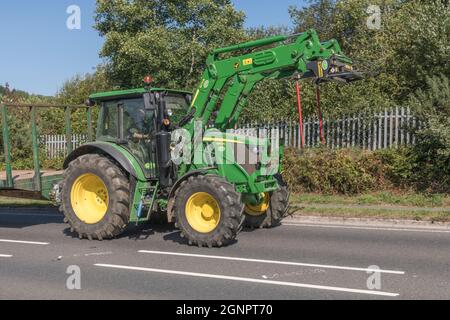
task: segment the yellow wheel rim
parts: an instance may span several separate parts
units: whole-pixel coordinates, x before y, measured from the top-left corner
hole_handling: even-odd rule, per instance
[[[270,206],[270,194],[268,193],[263,193],[263,198],[260,204],[256,205],[246,204],[245,209],[245,213],[252,216],[260,216],[266,213]]]
[[[107,188],[103,180],[94,174],[89,173],[81,176],[74,183],[71,190],[71,205],[77,217],[86,224],[95,224],[101,221],[107,213],[108,209],[109,197]]]
[[[185,211],[187,220],[189,224],[192,228],[198,232],[203,233],[209,233],[215,230],[219,224],[221,216],[221,213],[219,205],[215,198],[211,195],[203,192],[199,192],[194,194],[189,198],[187,202]]]

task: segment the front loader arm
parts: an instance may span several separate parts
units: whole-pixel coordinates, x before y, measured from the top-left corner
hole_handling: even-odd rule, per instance
[[[301,79],[312,78],[319,82],[330,80],[352,81],[360,78],[359,74],[353,70],[352,61],[344,55],[337,41],[333,40],[322,43],[314,30],[291,36],[277,36],[245,43],[229,47],[217,49],[210,54],[207,60],[207,68],[204,73],[202,80],[195,94],[191,108],[192,120],[186,126],[192,133],[194,120],[202,121],[203,126],[211,124],[219,130],[225,130],[234,127],[247,101],[249,95],[257,83],[265,79],[278,79],[295,76]],[[233,51],[252,50],[252,52],[234,56]]]

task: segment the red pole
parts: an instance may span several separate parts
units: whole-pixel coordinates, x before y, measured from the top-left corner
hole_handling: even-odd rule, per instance
[[[297,97],[298,107],[299,117],[300,123],[299,121],[300,129],[301,143],[301,147],[304,148],[305,144],[305,138],[303,130],[303,115],[302,111],[301,94],[301,87],[299,82],[297,79],[296,84]]]
[[[320,136],[322,144],[325,145],[326,143],[325,136],[324,138],[323,121],[323,117],[321,109],[321,96],[320,87],[318,84],[316,88],[317,105],[318,113],[320,128]]]

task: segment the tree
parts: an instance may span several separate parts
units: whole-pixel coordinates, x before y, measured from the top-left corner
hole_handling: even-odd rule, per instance
[[[444,75],[437,75],[426,79],[426,89],[417,89],[417,92],[410,96],[410,105],[415,109],[421,124],[421,128],[417,130],[417,142],[413,149],[412,157],[415,164],[416,182],[420,187],[433,191],[450,192],[450,81],[448,77]]]
[[[426,1],[412,0],[408,1],[400,0],[348,0],[344,1],[322,0],[311,0],[309,6],[300,9],[291,6],[290,12],[297,33],[310,28],[316,28],[323,39],[336,38],[346,54],[354,60],[356,66],[366,73],[365,79],[350,86],[331,84],[323,91],[323,105],[324,113],[330,115],[357,112],[363,110],[371,112],[399,105],[407,105],[409,95],[418,89],[425,88],[425,78],[440,72],[449,75],[450,47],[450,19],[448,2],[435,0]],[[371,29],[367,27],[368,9],[370,5],[378,5],[381,10],[381,29]],[[311,88],[306,86],[304,91],[308,92]]]
[[[11,156],[16,165],[15,169],[32,168],[33,164],[31,142],[31,120],[29,108],[24,108],[8,107],[8,123],[10,134],[11,152]],[[19,103],[32,105],[35,104],[42,104],[51,103],[54,101],[54,97],[49,97],[31,94],[25,91],[12,88],[7,82],[4,86],[0,86],[1,102],[8,103]],[[3,157],[3,148],[0,149],[0,158]],[[0,137],[0,145],[3,145],[2,137]],[[0,171],[2,168],[3,162],[0,166]]]
[[[405,2],[396,11],[391,13],[391,18],[386,27],[389,37],[385,37],[385,46],[391,48],[390,53],[387,57],[386,64],[390,73],[398,75],[399,90],[398,95],[398,100],[403,101],[407,100],[411,93],[428,87],[427,79],[436,75],[443,74],[450,78],[450,6],[448,1],[433,0],[425,1],[414,0]]]
[[[245,15],[235,10],[230,0],[123,0],[97,0],[96,28],[106,40],[101,54],[108,62],[108,70],[114,83],[123,87],[140,86],[144,76],[150,74],[154,79],[156,85],[165,87],[193,89],[199,80],[208,54],[215,48],[241,42],[245,37],[243,26]]]
[[[309,0],[309,5],[305,7],[301,8],[294,6],[289,6],[289,13],[294,23],[296,32],[302,32],[311,29],[315,29],[321,38],[325,38],[330,39],[336,36],[333,32],[333,28],[332,26],[335,21],[336,7],[336,0]]]
[[[102,66],[99,66],[95,72],[90,74],[81,75],[77,75],[70,79],[66,81],[58,92],[56,96],[58,102],[65,104],[76,105],[80,105],[84,104],[89,96],[94,93],[105,91],[113,89],[107,76],[106,71]]]
[[[57,94],[55,99],[59,104],[68,105],[84,105],[89,96],[94,93],[112,90],[113,88],[107,76],[106,69],[100,65],[94,73],[82,75],[77,75],[65,82]],[[45,124],[43,131],[43,134],[62,134],[64,131],[64,127],[62,121],[64,118],[64,110],[60,109],[53,109],[41,115],[42,120]],[[84,109],[77,109],[72,111],[72,128],[75,133],[85,133],[87,129],[87,121],[85,111]],[[95,123],[98,113],[98,108],[93,108],[93,122]]]
[[[249,97],[248,103],[243,112],[240,121],[242,123],[250,123],[253,121],[258,121],[267,120],[272,121],[291,118],[291,107],[295,104],[294,95],[294,89],[290,80],[274,80],[266,79],[256,85],[253,91]],[[266,27],[263,26],[255,28],[251,28],[245,31],[249,40],[254,40],[284,34],[288,34],[293,33],[291,29],[285,26],[277,26],[279,27],[270,26]]]

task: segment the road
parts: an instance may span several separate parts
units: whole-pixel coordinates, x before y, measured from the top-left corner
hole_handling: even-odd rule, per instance
[[[365,226],[350,227],[334,225],[299,224],[291,221],[271,230],[244,231],[233,245],[219,249],[189,247],[172,226],[150,226],[132,227],[119,239],[101,242],[80,240],[70,233],[58,212],[52,209],[38,210],[0,208],[0,299],[185,299],[192,300],[223,299],[228,300],[239,299],[421,299],[450,299],[450,230],[369,227]]]

